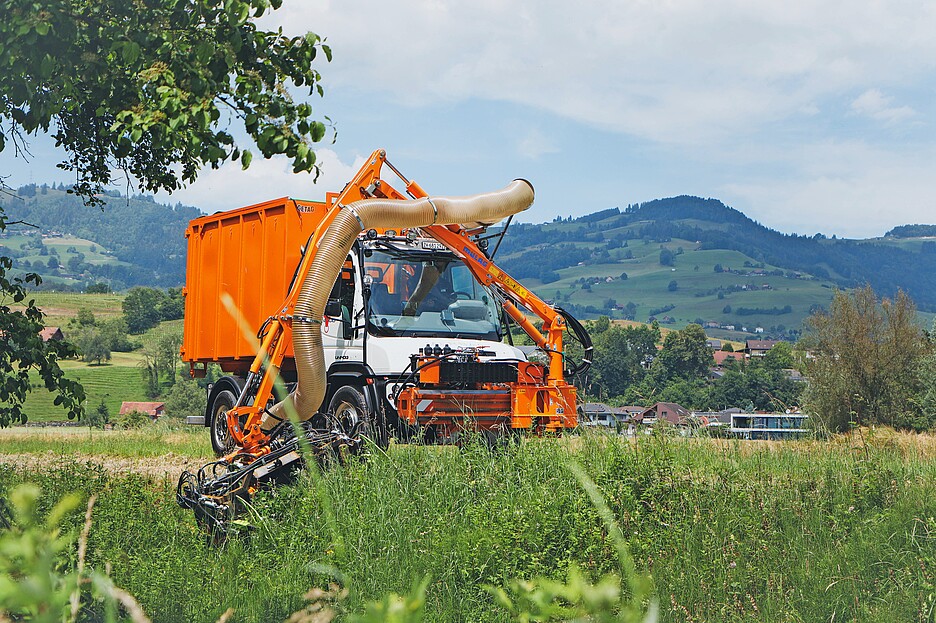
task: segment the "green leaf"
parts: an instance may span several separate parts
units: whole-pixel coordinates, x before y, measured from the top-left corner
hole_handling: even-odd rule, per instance
[[[241,156],[242,169],[245,170],[249,167],[252,160],[252,153],[248,150],[244,150]]]
[[[43,58],[40,64],[40,69],[39,74],[43,79],[47,78],[51,76],[55,65],[55,61],[50,55],[46,54]]]
[[[321,141],[324,136],[326,129],[325,125],[320,122],[314,122],[312,125],[311,139],[313,142],[317,142]]]
[[[218,158],[219,127],[228,117],[219,112],[231,106],[231,119],[244,119],[241,128],[254,137],[262,131],[267,133],[254,147],[265,156],[289,152],[303,167],[311,156],[299,154],[297,134],[304,140],[323,133],[321,126],[314,126],[313,108],[284,96],[279,87],[289,81],[314,91],[320,75],[310,66],[316,51],[320,58],[332,53],[318,35],[288,37],[257,22],[252,15],[281,7],[282,0],[158,0],[128,4],[107,0],[102,3],[11,0],[9,19],[0,20],[0,74],[7,103],[5,114],[27,134],[37,129],[66,128],[55,137],[64,159],[62,167],[76,175],[75,192],[91,202],[109,177],[112,160],[134,155],[134,173],[146,190],[177,189],[182,180],[194,180],[203,166]],[[225,158],[232,153],[233,142],[223,139]],[[76,21],[64,7],[71,6],[80,17]],[[243,150],[235,158],[245,163]],[[5,136],[1,137],[0,149],[5,148]]]
[[[249,17],[249,13],[250,7],[246,3],[242,3],[238,11],[237,18],[237,26],[241,25],[245,23]]]
[[[213,50],[212,46],[206,41],[200,41],[195,47],[196,59],[201,63],[207,63],[211,59]]]
[[[136,43],[132,41],[125,44],[121,51],[122,57],[127,64],[134,64],[140,58],[141,52],[140,46]]]

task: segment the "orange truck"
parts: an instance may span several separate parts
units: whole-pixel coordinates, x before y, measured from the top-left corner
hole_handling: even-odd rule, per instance
[[[392,437],[451,443],[468,428],[496,440],[516,431],[557,432],[576,426],[576,389],[570,377],[584,372],[590,363],[591,343],[581,324],[561,308],[549,305],[500,269],[492,259],[507,226],[489,234],[489,227],[505,213],[523,209],[532,201],[532,186],[519,180],[501,192],[476,197],[451,199],[431,197],[416,183],[405,179],[378,149],[341,192],[331,193],[321,202],[282,198],[193,220],[186,231],[188,249],[184,336],[181,353],[195,377],[204,376],[208,364],[218,364],[225,375],[210,386],[206,414],[196,422],[209,427],[212,446],[219,456],[263,455],[280,422],[288,418],[306,421],[313,428],[341,427],[347,435],[365,437],[384,447]],[[530,336],[539,357],[512,344],[511,325]],[[563,347],[570,333],[585,351],[575,363]],[[322,376],[322,388],[303,388],[304,377]],[[325,309],[318,310],[308,301],[318,296]],[[385,171],[400,190],[382,177]]]

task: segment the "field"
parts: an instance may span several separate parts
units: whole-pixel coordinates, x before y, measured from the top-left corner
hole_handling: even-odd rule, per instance
[[[358,612],[391,592],[405,594],[427,577],[426,621],[515,621],[494,598],[489,587],[510,589],[516,579],[546,577],[565,582],[573,564],[591,581],[622,570],[605,525],[569,466],[578,464],[592,477],[625,535],[639,575],[649,578],[661,621],[845,621],[932,622],[936,598],[936,496],[936,439],[875,431],[837,440],[764,443],[654,437],[632,440],[594,435],[556,440],[529,440],[496,454],[471,444],[465,449],[399,446],[361,461],[301,476],[297,483],[259,494],[250,520],[254,530],[213,546],[198,531],[190,513],[175,506],[173,464],[193,460],[181,448],[207,441],[204,431],[176,432],[153,429],[128,438],[122,451],[120,434],[50,438],[32,447],[0,437],[0,451],[49,453],[48,443],[62,444],[80,457],[75,463],[57,461],[52,468],[0,466],[0,495],[27,479],[42,486],[44,509],[69,490],[98,495],[88,547],[88,563],[98,570],[110,563],[115,582],[136,596],[153,621],[214,621],[230,606],[235,621],[282,621],[304,605],[303,593],[339,578],[350,593],[334,605],[341,615]],[[88,454],[136,455],[178,451],[166,461],[165,476],[140,475],[86,462]],[[76,511],[68,523],[77,531],[84,514]]]
[[[175,427],[159,423],[137,430],[103,430],[80,427],[26,427],[18,426],[0,430],[0,455],[23,454],[39,454],[66,457],[80,452],[86,456],[99,458],[110,457],[136,458],[145,457],[183,457],[207,461],[213,456],[204,429],[200,427]]]
[[[140,370],[137,366],[141,356],[133,353],[113,353],[111,362],[98,366],[75,361],[62,361],[61,366],[67,378],[80,381],[87,395],[86,410],[93,410],[103,401],[107,405],[111,419],[117,416],[122,401],[147,401],[146,386]],[[37,375],[31,375],[31,381],[36,389],[29,394],[25,403],[24,410],[31,422],[59,421],[67,419],[63,410],[52,403],[56,394],[46,391]]]
[[[636,304],[636,320],[646,322],[652,314],[659,320],[669,316],[672,328],[683,328],[686,324],[700,320],[735,326],[737,330],[708,329],[710,337],[740,340],[753,338],[757,327],[764,329],[766,335],[790,337],[784,331],[800,328],[815,306],[828,307],[835,289],[834,282],[788,271],[781,275],[768,275],[754,271],[775,272],[780,268],[767,264],[760,266],[754,259],[736,251],[721,249],[701,249],[696,241],[673,239],[663,243],[644,239],[630,238],[627,247],[610,250],[608,263],[575,266],[558,270],[559,279],[548,284],[529,277],[522,280],[544,298],[566,305],[592,306],[613,318],[623,318],[623,312],[609,309],[607,303],[610,298],[620,305]],[[619,235],[633,237],[633,227],[602,230],[606,239]],[[660,265],[660,251],[665,248],[674,253],[674,264],[669,266]],[[578,228],[573,224],[552,224],[551,229],[561,236],[561,231]],[[919,251],[920,240],[893,244]],[[920,323],[928,328],[935,315],[920,313]],[[587,289],[578,281],[583,278],[602,278]],[[594,243],[572,242],[576,247],[591,247]],[[593,311],[580,317],[596,318],[599,313]],[[499,261],[507,262],[512,256],[506,253]],[[748,313],[740,314],[738,308],[747,308]],[[514,256],[531,250],[523,249]],[[714,270],[720,264],[722,272]]]
[[[41,238],[46,254],[42,255],[39,249],[35,245],[39,239],[36,235],[13,234],[0,237],[0,244],[23,254],[13,272],[17,275],[29,272],[39,273],[46,285],[64,285],[73,286],[82,283],[68,274],[68,262],[73,258],[79,258],[79,261],[95,266],[109,265],[114,266],[130,266],[131,264],[118,260],[106,249],[100,245],[85,239],[67,235],[45,236]],[[57,260],[57,264],[65,275],[51,275],[49,261],[53,257]],[[23,270],[20,264],[25,261],[30,263],[30,268]]]
[[[782,276],[750,275],[752,260],[739,252],[724,250],[699,250],[694,242],[676,239],[662,244],[645,240],[630,240],[628,248],[611,251],[612,263],[580,266],[559,270],[560,280],[545,285],[534,279],[524,280],[543,297],[603,309],[608,298],[622,305],[633,301],[637,306],[636,320],[646,322],[653,311],[673,304],[673,309],[655,313],[656,317],[671,316],[677,329],[697,320],[712,321],[748,328],[750,334],[757,326],[768,330],[773,327],[799,328],[813,305],[827,306],[832,296],[831,283],[813,279]],[[782,309],[788,304],[792,307],[790,313],[774,315],[761,314],[737,315],[736,308]],[[674,266],[661,266],[659,258],[662,247],[675,253]],[[611,278],[585,289],[576,281],[584,277]],[[715,337],[739,337],[716,330],[708,332]],[[777,268],[766,264],[762,269],[769,272]],[[721,265],[725,272],[715,272],[715,265]],[[676,290],[669,289],[672,281],[676,281]],[[623,260],[626,251],[634,256]],[[627,273],[627,279],[621,279],[621,273]]]
[[[107,406],[112,419],[116,417],[123,401],[147,401],[146,385],[139,366],[143,357],[138,350],[130,353],[113,352],[111,360],[100,365],[73,360],[60,361],[60,365],[68,378],[80,381],[87,394],[86,410],[93,410],[103,401]],[[68,321],[76,316],[80,309],[90,310],[98,321],[118,316],[122,313],[123,294],[85,294],[42,291],[32,293],[30,298],[34,298],[38,307],[46,314],[46,325],[51,326],[60,326],[68,338]],[[31,422],[61,421],[66,419],[64,411],[53,404],[55,395],[46,391],[37,375],[33,374],[30,379],[36,389],[28,395],[24,410]],[[161,323],[156,327],[139,336],[131,336],[132,340],[150,345],[161,335],[171,332],[182,332],[182,320],[174,320]]]
[[[70,293],[46,291],[32,291],[27,298],[35,301],[36,306],[40,308],[46,315],[46,326],[62,326],[70,319],[75,317],[80,310],[85,309],[92,312],[96,319],[106,319],[118,316],[122,313],[122,302],[125,295],[116,293],[103,294]]]

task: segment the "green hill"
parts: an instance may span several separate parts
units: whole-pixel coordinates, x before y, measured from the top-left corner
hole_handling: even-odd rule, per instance
[[[558,219],[552,223],[512,225],[498,252],[497,261],[513,275],[529,283],[540,294],[587,318],[603,314],[645,321],[652,318],[679,326],[693,321],[708,324],[707,333],[740,338],[740,332],[775,337],[796,337],[804,318],[818,306],[826,306],[834,288],[870,283],[880,295],[892,296],[901,288],[909,293],[923,310],[936,311],[936,243],[910,238],[842,240],[782,234],[761,225],[716,200],[682,196],[628,207],[623,212],[616,207],[573,219]],[[715,326],[735,326],[734,331],[716,330]]]
[[[674,239],[663,243],[644,240],[631,240],[625,248],[612,252],[610,260],[557,269],[559,280],[547,282],[528,277],[524,281],[542,296],[559,304],[583,318],[595,317],[601,314],[647,322],[654,318],[664,324],[680,327],[692,322],[706,325],[706,331],[710,336],[743,339],[742,333],[754,334],[759,328],[765,337],[796,337],[806,316],[817,306],[826,306],[831,298],[832,282],[769,265],[754,264],[750,257],[736,251],[703,249],[694,241]],[[660,265],[660,253],[664,248],[673,254],[673,265]],[[509,268],[511,258],[504,256],[503,263]],[[623,259],[628,250],[631,258]]]
[[[10,220],[25,223],[10,226],[0,240],[0,253],[14,258],[16,272],[38,272],[48,287],[66,286],[79,288],[94,282],[105,282],[116,290],[138,285],[165,287],[178,286],[184,282],[186,248],[184,234],[188,221],[202,214],[197,208],[180,205],[171,206],[158,204],[149,196],[124,197],[115,192],[105,197],[106,203],[102,208],[85,206],[79,198],[68,193],[64,187],[31,184],[18,189],[15,197],[4,197],[0,205]]]
[[[75,361],[65,361],[60,364],[67,378],[81,382],[87,395],[86,409],[90,411],[96,408],[103,400],[107,406],[112,420],[117,418],[122,401],[144,401],[149,400],[146,393],[146,385],[138,365],[141,357],[134,353],[115,353],[112,361],[104,365],[90,365]],[[28,396],[23,409],[31,422],[64,421],[68,419],[62,408],[53,404],[56,394],[46,391],[38,378],[31,378],[35,388]]]
[[[602,314],[645,321],[651,318],[679,327],[689,322],[706,322],[710,334],[719,335],[716,326],[736,328],[723,334],[738,339],[743,333],[779,337],[795,337],[809,311],[827,304],[833,290],[868,283],[882,296],[892,296],[904,288],[923,311],[936,312],[936,241],[930,238],[936,225],[908,225],[896,227],[879,239],[853,240],[783,234],[765,227],[715,199],[680,196],[539,224],[514,224],[500,246],[496,260],[542,295],[586,318]],[[185,259],[184,231],[189,220],[201,214],[195,207],[157,205],[152,198],[109,196],[104,210],[85,206],[62,187],[30,185],[19,189],[15,198],[5,198],[2,206],[11,220],[21,220],[39,227],[12,226],[0,240],[0,254],[15,258],[15,270],[40,272],[47,287],[81,289],[101,280],[117,290],[136,285],[173,287],[184,283]]]

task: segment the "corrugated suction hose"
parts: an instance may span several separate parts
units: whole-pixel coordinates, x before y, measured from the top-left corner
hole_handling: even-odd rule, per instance
[[[293,317],[293,343],[297,369],[297,387],[290,395],[269,410],[273,417],[265,416],[261,426],[265,431],[278,419],[287,419],[290,409],[301,419],[307,419],[317,412],[323,401],[327,384],[320,321],[335,280],[356,238],[363,230],[373,228],[411,228],[431,225],[470,224],[492,224],[526,209],[532,204],[534,196],[532,185],[525,180],[515,180],[502,190],[467,197],[447,198],[442,197],[411,200],[366,199],[342,207],[322,237],[309,271],[301,287]]]

